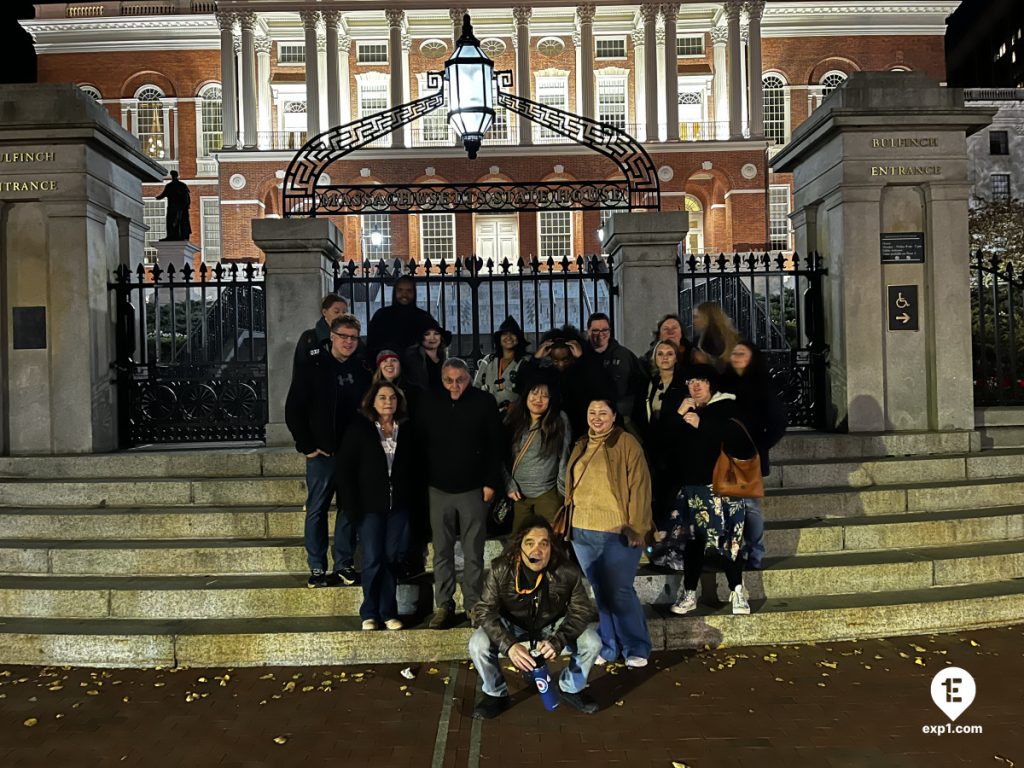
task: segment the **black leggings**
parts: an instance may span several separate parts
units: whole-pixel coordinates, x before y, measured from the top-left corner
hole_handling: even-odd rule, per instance
[[[683,553],[684,565],[684,588],[691,592],[697,588],[706,558],[706,536],[698,532],[696,537],[688,540],[685,545]],[[714,558],[722,561],[729,589],[733,590],[742,583],[743,565],[742,555],[735,560],[719,557]]]

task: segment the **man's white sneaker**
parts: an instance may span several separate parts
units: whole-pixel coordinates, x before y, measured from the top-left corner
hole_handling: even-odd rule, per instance
[[[730,594],[730,600],[732,607],[732,613],[735,615],[749,615],[751,611],[749,603],[745,593],[745,589],[741,583]]]
[[[670,608],[671,612],[678,615],[682,615],[694,611],[697,606],[697,596],[695,590],[687,590],[684,588],[676,602]]]
[[[371,618],[372,619],[366,619],[362,621],[361,627],[363,631],[374,631],[378,629],[378,624],[376,620]]]
[[[604,666],[607,664],[607,660],[602,656],[598,655],[595,660],[595,665],[600,666]]]
[[[625,661],[625,666],[629,668],[645,668],[648,664],[648,659],[643,657],[635,656],[628,656]]]

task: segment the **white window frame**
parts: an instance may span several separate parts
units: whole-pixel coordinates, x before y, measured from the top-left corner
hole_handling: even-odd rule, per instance
[[[223,109],[222,88],[219,83],[209,83],[201,89],[196,100],[197,122],[198,129],[197,154],[197,159],[207,159],[212,158],[212,153],[220,150],[223,145]],[[215,114],[211,111],[208,116],[206,106],[220,103],[220,114]],[[207,130],[207,118],[219,123],[219,130]],[[211,98],[210,94],[215,90],[221,95],[216,98]]]
[[[1012,181],[1010,173],[991,173],[990,178],[991,201],[996,202],[1009,202],[1012,198]],[[997,178],[1005,179],[1005,194],[1001,190],[997,196],[997,193],[995,182]]]
[[[676,50],[677,58],[694,58],[706,56],[706,41],[703,34],[695,35],[678,35],[676,41]],[[699,40],[700,46],[699,52],[681,52],[683,45],[682,40],[691,43]]]
[[[447,89],[442,88],[442,105],[435,110],[420,119],[418,130],[420,139],[416,143],[420,146],[453,146],[455,135],[447,121]],[[427,73],[418,73],[417,77],[419,98],[423,98],[433,92],[427,86]]]
[[[559,262],[563,257],[573,259],[574,216],[572,211],[542,211],[537,214],[538,249],[539,259],[543,264],[549,257]]]
[[[454,258],[456,251],[454,213],[437,213],[435,214],[419,214],[420,262],[425,261],[429,258],[433,264],[443,258],[450,260]],[[449,245],[443,244],[446,238]]]
[[[386,65],[390,63],[390,54],[388,40],[362,40],[356,42],[356,63],[360,65]],[[383,60],[378,59],[381,47],[383,50]]]
[[[767,71],[762,74],[762,86],[764,103],[763,110],[765,129],[765,137],[768,138],[769,112],[767,101],[769,89],[765,86],[764,81],[770,77],[777,78],[782,84],[779,89],[782,96],[782,122],[783,134],[781,140],[777,140],[778,144],[788,143],[791,135],[791,114],[790,103],[791,90],[786,78],[780,73],[776,71]],[[773,121],[775,125],[778,121]]]
[[[277,65],[285,67],[303,67],[306,63],[306,53],[304,41],[279,41],[277,52]],[[301,51],[301,58],[297,55]]]
[[[535,74],[535,95],[538,102],[569,111],[569,92],[568,73],[560,71],[545,71]],[[564,137],[541,125],[536,135],[538,143],[550,143],[563,141]],[[552,98],[553,94],[562,98]],[[561,94],[555,94],[558,90]]]
[[[102,98],[100,91],[95,86],[87,84],[79,84],[78,87],[82,92],[87,94],[92,97],[95,101],[100,102]]]
[[[133,121],[133,133],[139,139],[141,152],[152,158],[159,160],[171,160],[171,147],[167,145],[167,128],[164,111],[165,92],[155,85],[147,84],[138,89],[134,98],[137,105]],[[140,132],[140,127],[143,121],[144,112],[148,112],[154,108],[159,124],[159,132],[148,132],[144,134]],[[155,153],[149,151],[146,141],[155,141],[161,149]],[[150,92],[160,94],[155,98],[142,99],[141,96]]]
[[[222,258],[221,217],[220,198],[215,196],[200,197],[199,215],[201,236],[201,249],[203,261],[208,264],[212,264],[220,262]],[[213,207],[213,211],[207,210]]]
[[[356,75],[357,86],[356,103],[356,118],[362,118],[390,108],[390,83],[388,75],[382,72],[372,72]],[[382,107],[366,110],[364,102],[376,97],[367,94],[371,90],[383,96]],[[391,134],[371,142],[368,146],[375,147],[391,146]]]
[[[363,261],[377,261],[382,259],[389,262],[392,258],[391,248],[392,242],[390,214],[386,213],[375,213],[360,215],[360,231]],[[377,247],[371,243],[370,237],[375,230],[382,234],[382,243]]]
[[[606,70],[595,73],[595,101],[597,120],[601,122],[615,125],[628,133],[630,132],[629,95],[630,95],[628,73],[624,70]],[[621,125],[608,117],[614,116],[614,112],[606,109],[606,105],[602,105],[602,86],[606,89],[621,88],[622,105],[621,116]]]
[[[626,37],[599,37],[595,39],[594,49],[596,60],[618,60],[627,58],[627,50]],[[602,54],[600,50],[601,43],[614,43],[621,46],[621,53],[617,52]]]
[[[150,197],[144,197],[143,224],[148,227],[144,237],[144,264],[156,264],[157,251],[154,244],[166,236],[166,200],[160,200]]]
[[[791,223],[789,216],[792,211],[791,202],[791,191],[789,185],[769,185],[769,228],[770,250],[791,252],[793,247],[793,235]]]

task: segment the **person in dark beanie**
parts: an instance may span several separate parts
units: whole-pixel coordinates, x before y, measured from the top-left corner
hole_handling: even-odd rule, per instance
[[[355,417],[370,382],[370,372],[361,356],[357,355],[360,326],[358,319],[346,313],[331,323],[329,346],[310,349],[295,371],[286,401],[286,423],[295,441],[296,449],[306,457],[306,473],[307,493],[304,538],[311,575],[308,582],[310,587],[323,587],[340,583],[355,584],[359,578],[354,567],[355,530],[348,517],[339,510],[336,520],[334,543],[334,573],[327,573],[328,525],[329,506],[336,489],[336,453],[346,429]]]
[[[296,345],[293,362],[293,371],[307,355],[310,349],[326,345],[330,337],[330,324],[336,318],[349,312],[348,300],[337,294],[332,293],[325,296],[321,303],[320,317],[314,326],[301,334]]]
[[[423,329],[422,335],[418,342],[407,349],[402,361],[404,374],[411,389],[417,389],[423,392],[444,392],[441,380],[441,369],[447,357],[447,349],[452,339],[452,334],[443,328],[431,317]]]
[[[528,344],[522,329],[514,318],[509,316],[502,323],[492,337],[492,353],[486,356],[480,361],[474,383],[477,388],[494,395],[500,409],[504,414],[519,397],[516,388],[518,371],[526,357]]]
[[[392,304],[381,308],[375,312],[369,323],[367,334],[367,344],[370,354],[374,356],[384,348],[403,351],[419,342],[426,327],[432,322],[436,323],[430,313],[416,306],[416,283],[411,275],[403,275],[397,279],[393,287]]]

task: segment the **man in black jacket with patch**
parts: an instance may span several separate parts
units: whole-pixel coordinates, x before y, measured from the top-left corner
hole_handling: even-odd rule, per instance
[[[308,489],[304,538],[311,575],[308,582],[309,587],[323,587],[343,583],[353,585],[359,579],[354,567],[355,530],[347,516],[340,511],[336,518],[334,548],[334,573],[327,573],[328,510],[336,488],[336,468],[335,455],[345,431],[354,417],[370,384],[371,374],[364,360],[358,354],[360,323],[353,315],[344,314],[331,321],[329,343],[309,349],[305,357],[295,369],[286,402],[286,423],[295,441],[296,449],[306,457],[306,480]]]
[[[508,707],[509,697],[507,686],[498,664],[498,653],[504,653],[519,670],[527,674],[537,666],[536,657],[553,662],[565,647],[571,648],[571,658],[558,679],[561,700],[587,715],[597,711],[597,705],[584,691],[589,673],[601,650],[601,640],[595,629],[596,612],[584,586],[582,572],[569,558],[562,544],[553,533],[549,522],[538,515],[524,520],[504,553],[492,562],[476,612],[479,627],[469,641],[469,654],[481,679],[482,695],[473,712],[474,719],[492,719]]]
[[[451,625],[454,615],[455,568],[454,547],[457,538],[461,538],[464,556],[463,598],[468,617],[473,621],[473,609],[479,599],[483,582],[487,513],[496,491],[503,486],[502,461],[505,441],[495,397],[473,387],[466,363],[458,358],[448,358],[440,370],[444,392],[425,392],[418,403],[415,422],[421,456],[426,472],[434,553],[433,565],[436,611],[430,622],[431,629],[444,629]]]

